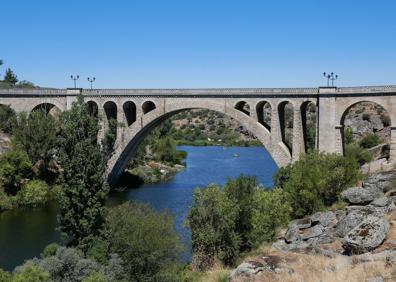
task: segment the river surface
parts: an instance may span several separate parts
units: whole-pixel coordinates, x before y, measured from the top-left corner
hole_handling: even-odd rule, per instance
[[[256,175],[260,183],[266,187],[272,187],[272,176],[277,170],[277,166],[264,147],[233,147],[225,148],[217,146],[205,147],[181,146],[180,149],[188,152],[186,169],[179,173],[169,182],[158,184],[148,184],[118,193],[112,193],[109,199],[109,204],[113,205],[130,200],[142,201],[150,204],[158,210],[167,209],[175,215],[175,226],[187,248],[185,257],[187,261],[190,255],[191,241],[189,230],[183,227],[192,199],[193,192],[196,187],[203,187],[211,183],[224,184],[229,177],[235,177],[241,174]],[[30,209],[21,209],[0,213],[0,268],[11,270],[16,266],[21,264],[27,259],[38,256],[47,244],[61,241],[59,232],[56,231],[57,223],[56,219],[57,211],[56,205],[52,204],[45,207]]]

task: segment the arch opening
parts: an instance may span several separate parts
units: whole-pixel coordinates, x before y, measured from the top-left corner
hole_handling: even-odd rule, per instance
[[[120,155],[117,155],[113,166],[109,175],[109,182],[112,187],[114,187],[120,179],[124,172],[131,160],[143,150],[146,154],[153,156],[153,150],[143,145],[146,137],[161,124],[168,128],[164,130],[169,132],[169,136],[173,137],[177,144],[180,144],[178,138],[178,132],[173,128],[169,128],[169,119],[173,121],[175,116],[181,119],[173,122],[177,127],[182,128],[186,131],[190,131],[190,136],[196,136],[200,135],[205,131],[210,131],[210,127],[214,126],[213,121],[216,121],[222,124],[217,117],[217,115],[223,115],[232,120],[232,116],[225,113],[218,112],[217,110],[209,109],[199,107],[201,108],[186,108],[174,110],[163,115],[160,115],[147,124],[133,136],[121,153]],[[233,124],[233,129],[235,132],[239,132],[242,126],[247,132],[250,128],[244,126],[249,119],[249,118],[243,115],[240,115],[241,119],[233,120],[238,124]],[[207,121],[198,123],[194,111],[202,111],[205,116],[208,112],[214,115],[208,117]],[[219,140],[208,138],[206,140],[205,146],[216,145],[226,146]],[[270,149],[268,141],[263,141],[262,137],[254,140],[255,144],[264,145],[265,148]],[[274,156],[268,151],[272,160],[277,167],[280,163],[279,160],[274,159]],[[230,130],[230,125],[227,123],[223,123],[223,130],[225,131]],[[217,122],[215,128],[213,131],[214,134],[224,134],[224,132],[218,131]],[[269,135],[268,131],[261,133]],[[205,139],[194,140],[200,142]],[[245,134],[241,132],[241,137]],[[191,114],[186,115],[187,111]],[[187,136],[185,140],[189,140]],[[195,143],[187,143],[191,145]],[[252,132],[249,133],[252,137]],[[161,131],[165,129],[162,127]]]
[[[123,109],[125,117],[127,124],[128,127],[136,121],[136,105],[132,101],[128,101],[123,104]]]
[[[240,101],[236,103],[235,108],[236,109],[240,111],[249,116],[250,116],[250,108],[249,104],[245,101]]]
[[[371,101],[362,101],[349,106],[342,115],[340,123],[341,127],[342,147],[344,155],[353,155],[359,162],[362,165],[371,161],[381,159],[388,159],[390,155],[391,137],[391,119],[389,114],[385,108],[379,104]]]
[[[59,108],[53,104],[49,103],[42,103],[37,105],[32,109],[32,113],[34,111],[41,111],[45,112],[46,115],[50,115],[55,116],[59,114],[61,112]]]
[[[278,105],[279,121],[280,125],[281,137],[283,142],[288,148],[291,154],[292,154],[293,137],[294,117],[294,111],[293,106],[290,102],[286,101],[283,102],[282,102]]]
[[[88,109],[89,113],[93,116],[98,117],[98,110],[99,108],[97,103],[93,101],[88,101],[87,104]]]
[[[304,140],[305,151],[311,150],[317,148],[317,142],[318,144],[317,137],[318,128],[317,119],[317,108],[315,103],[311,101],[307,101],[302,104],[301,107],[300,111],[302,116],[303,136]]]
[[[104,120],[104,130],[108,137],[109,136],[113,136],[109,139],[112,139],[111,146],[114,145],[114,144],[117,134],[117,106],[113,101],[108,101],[103,106],[106,118]]]
[[[256,111],[258,120],[258,122],[264,126],[270,131],[271,129],[271,113],[272,109],[270,103],[266,101],[260,101],[257,105],[256,107]]]
[[[156,109],[156,104],[155,106],[154,102],[150,101],[145,101],[142,106],[143,115],[144,114],[146,114],[155,109]]]

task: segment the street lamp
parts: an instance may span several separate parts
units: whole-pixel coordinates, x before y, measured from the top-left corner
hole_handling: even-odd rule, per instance
[[[327,80],[327,87],[331,86],[330,85],[330,80],[333,88],[334,86],[334,81],[338,79],[338,75],[333,73],[332,71],[330,74],[328,74],[325,72],[324,71],[323,75]]]
[[[93,82],[97,79],[95,77],[91,78],[89,76],[87,79],[90,83],[91,89],[92,91],[92,86]]]
[[[79,78],[79,75],[73,76],[72,74],[70,77],[74,82],[74,88],[76,88],[76,82]]]

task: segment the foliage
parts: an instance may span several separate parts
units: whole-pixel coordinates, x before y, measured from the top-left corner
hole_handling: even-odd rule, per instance
[[[43,181],[39,180],[30,180],[22,186],[22,189],[18,192],[17,196],[19,204],[25,206],[30,206],[35,207],[42,204],[46,203],[49,197],[49,188],[47,183]]]
[[[362,120],[366,121],[370,121],[371,119],[371,115],[368,113],[363,113],[362,118]]]
[[[371,148],[380,144],[382,141],[380,137],[374,133],[370,133],[360,140],[359,145],[364,148]]]
[[[14,73],[10,68],[7,68],[5,74],[4,78],[4,82],[9,83],[12,85],[15,85],[18,81],[17,77]]]
[[[27,263],[22,266],[17,268],[14,275],[13,274],[12,282],[41,282],[50,281],[50,275],[46,270],[45,272],[42,268],[31,263]]]
[[[252,247],[258,247],[260,243],[272,241],[275,236],[278,229],[287,225],[290,219],[290,215],[292,210],[290,203],[288,202],[287,195],[283,190],[278,188],[271,190],[257,190],[254,198],[252,204],[254,207],[252,215],[252,227],[250,233],[248,234],[252,243]]]
[[[101,237],[95,236],[90,236],[86,238],[83,241],[78,247],[82,247],[86,254],[87,258],[93,259],[99,263],[104,264],[108,262],[109,244],[108,240],[105,239]]]
[[[355,159],[361,165],[362,165],[371,161],[372,161],[373,158],[371,154],[365,149],[356,144],[346,144],[345,147],[345,155],[346,157]]]
[[[335,154],[330,154],[316,151],[313,151],[301,156],[299,160],[292,164],[280,169],[275,178],[275,185],[283,189],[288,193],[290,202],[293,209],[292,216],[296,218],[302,217],[322,209],[333,204],[338,200],[340,192],[350,185],[354,185],[361,177],[358,162],[352,158],[348,158]]]
[[[89,276],[88,277],[83,279],[82,282],[107,282],[108,280],[105,275],[102,274],[98,272],[94,272],[96,273],[93,273]]]
[[[0,178],[1,184],[5,191],[9,195],[15,195],[20,189],[23,183],[23,181],[31,175],[31,169],[32,165],[29,159],[27,154],[22,150],[18,148],[13,148],[3,153],[0,157]]]
[[[114,145],[117,137],[117,128],[121,126],[123,126],[122,125],[118,123],[116,119],[112,118],[110,118],[108,122],[108,128],[104,135],[102,142],[104,149],[103,149],[105,153],[108,157],[112,155],[114,149]]]
[[[391,125],[391,120],[389,116],[385,114],[383,114],[380,116],[381,122],[382,122],[384,127],[387,127]]]
[[[120,255],[123,261],[123,265],[128,277],[128,281],[162,281],[161,277],[179,261],[180,255],[182,249],[180,243],[178,235],[174,228],[173,217],[166,211],[160,213],[156,212],[149,206],[145,204],[131,203],[125,203],[116,207],[110,209],[106,217],[106,231],[109,235],[110,247],[111,251]],[[168,278],[172,274],[166,273]],[[174,272],[173,276],[177,275]]]
[[[45,258],[56,255],[56,253],[59,247],[60,247],[59,245],[55,243],[52,243],[46,246],[41,254],[41,257],[44,258]]]
[[[15,117],[15,113],[13,109],[7,105],[0,105],[0,130],[6,133],[11,133],[13,128],[13,121]]]
[[[165,162],[173,164],[180,164],[181,162],[181,155],[177,150],[176,145],[172,138],[168,137],[164,137],[158,140],[158,141],[154,146],[154,150],[156,157],[157,160],[161,162]],[[182,153],[183,156],[187,153]]]
[[[0,268],[0,281],[3,282],[9,282],[13,281],[11,279],[11,274],[7,272]]]
[[[13,209],[16,205],[16,201],[15,196],[10,196],[5,193],[5,192],[0,189],[0,211],[3,211]]]
[[[352,128],[348,127],[346,127],[344,131],[344,136],[345,144],[352,144],[354,141],[353,132]]]
[[[240,248],[242,251],[249,250],[252,246],[253,242],[249,241],[249,235],[252,231],[252,223],[253,211],[252,204],[256,195],[256,189],[258,186],[258,182],[256,177],[246,176],[242,175],[235,179],[229,179],[224,188],[225,193],[227,198],[231,200],[238,211],[235,220],[235,231],[239,236],[241,241],[240,244]]]
[[[58,140],[58,152],[60,165],[63,168],[60,179],[63,187],[60,203],[60,214],[59,218],[60,230],[68,235],[71,240],[71,244],[76,244],[89,235],[97,235],[99,234],[104,222],[103,214],[105,201],[108,189],[104,174],[106,165],[105,158],[97,141],[97,136],[99,128],[96,118],[90,115],[88,107],[83,101],[82,97],[79,97],[78,101],[73,104],[71,110],[61,113],[59,117],[60,123],[60,128]]]
[[[27,152],[29,158],[34,165],[35,170],[38,177],[45,180],[49,178],[51,174],[51,167],[56,163],[55,158],[57,139],[57,128],[58,128],[56,119],[42,110],[34,111],[29,115],[25,113],[18,114],[13,127],[13,144],[20,147]]]
[[[220,187],[213,184],[205,188],[201,189],[197,189],[194,193],[194,197],[193,204],[188,215],[188,224],[192,232],[193,266],[200,270],[208,269],[214,265],[216,258],[227,264],[233,264],[239,253],[240,238],[235,230],[236,224],[236,220],[238,216],[238,208],[232,200],[227,197],[225,191]]]

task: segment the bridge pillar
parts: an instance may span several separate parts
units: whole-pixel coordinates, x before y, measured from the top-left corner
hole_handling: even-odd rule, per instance
[[[98,138],[100,145],[102,140],[103,140],[105,133],[105,127],[106,125],[104,109],[102,107],[98,107],[98,120],[100,128],[99,127]]]
[[[280,122],[278,108],[276,104],[271,110],[271,150],[280,142],[282,142],[282,138],[281,127]]]
[[[292,161],[294,161],[298,160],[301,154],[305,152],[305,148],[303,131],[302,118],[300,107],[296,106],[294,106],[293,117],[293,132],[292,157]]]
[[[319,88],[318,109],[318,149],[321,151],[331,153],[342,153],[342,149],[336,146],[336,140],[341,138],[341,132],[337,125],[339,125],[339,121],[336,121],[336,99],[335,95],[330,95],[326,96],[321,94],[336,94],[336,88]]]
[[[390,146],[390,150],[389,163],[394,164],[396,164],[396,127],[391,126],[393,127],[391,127]]]

